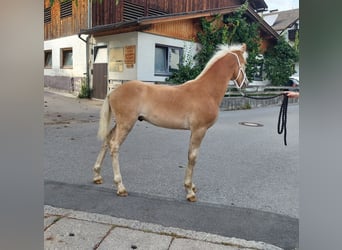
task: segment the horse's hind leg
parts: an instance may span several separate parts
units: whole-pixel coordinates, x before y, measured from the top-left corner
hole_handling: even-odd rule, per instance
[[[102,181],[102,177],[100,174],[101,170],[101,166],[103,162],[103,160],[108,148],[108,145],[106,140],[104,140],[99,153],[96,161],[93,168],[94,174],[93,182],[96,184],[102,184],[103,180]]]
[[[102,178],[100,174],[101,170],[101,167],[105,156],[108,149],[108,146],[109,140],[112,136],[115,126],[110,132],[107,137],[103,142],[101,149],[97,157],[97,159],[95,163],[93,168],[94,174],[93,182],[96,184],[102,184]]]
[[[119,150],[121,145],[132,128],[135,122],[134,120],[133,122],[128,124],[124,126],[117,123],[117,125],[114,134],[111,139],[109,143],[111,156],[112,156],[112,164],[114,175],[114,183],[116,184],[117,190],[117,195],[122,196],[127,196],[128,194],[125,187],[124,187],[120,170],[119,159]]]
[[[192,131],[190,141],[188,155],[188,165],[186,171],[184,184],[187,192],[187,197],[186,195],[187,200],[193,202],[197,200],[195,195],[196,189],[195,185],[192,180],[194,165],[195,167],[197,157],[201,142],[205,135],[206,131],[206,129],[198,129],[200,130]]]

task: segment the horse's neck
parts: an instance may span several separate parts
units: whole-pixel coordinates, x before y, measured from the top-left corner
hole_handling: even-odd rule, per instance
[[[225,63],[221,62],[220,63],[216,63],[212,65],[210,69],[209,69],[201,76],[197,79],[196,79],[198,84],[202,90],[207,92],[218,104],[219,105],[226,91],[228,84],[231,79],[233,75],[232,69],[226,66]]]

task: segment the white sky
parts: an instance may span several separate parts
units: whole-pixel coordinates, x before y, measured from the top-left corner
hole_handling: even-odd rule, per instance
[[[268,9],[269,11],[275,9],[279,9],[277,10],[282,11],[286,10],[299,8],[299,0],[265,0],[266,4],[268,5]]]

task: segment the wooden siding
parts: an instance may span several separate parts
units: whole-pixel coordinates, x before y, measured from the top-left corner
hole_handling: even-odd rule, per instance
[[[241,5],[245,1],[239,0],[215,0],[217,1],[209,0],[121,0],[117,6],[114,0],[102,0],[102,4],[97,1],[93,1],[92,6],[92,26],[95,27],[97,26],[115,23],[122,22],[124,21],[123,16],[125,2],[133,4],[140,6],[144,8],[144,16],[149,16],[150,9],[170,14],[175,13],[181,13],[219,8]]]
[[[74,0],[72,6],[72,16],[61,18],[60,15],[60,5],[58,1],[55,1],[54,5],[51,8],[51,21],[44,23],[44,40],[48,40],[66,36],[74,35],[79,33],[81,29],[85,29],[88,28],[88,21],[87,17],[88,13],[88,0],[78,0],[77,6]],[[44,0],[44,9],[50,7],[50,0]]]
[[[93,27],[101,25],[114,23],[119,22],[122,20],[123,7],[123,0],[120,0],[120,4],[116,5],[115,1],[111,0],[103,0],[101,4],[100,1],[93,1],[92,4],[92,25]]]
[[[190,19],[186,20],[172,21],[169,22],[152,24],[147,30],[144,30],[144,32],[149,33],[180,39],[185,40],[192,41],[196,41],[197,39],[197,34],[200,30],[200,26],[199,21],[198,19]]]

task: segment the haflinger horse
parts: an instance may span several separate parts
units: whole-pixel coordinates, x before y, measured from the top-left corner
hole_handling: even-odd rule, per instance
[[[126,137],[133,127],[137,120],[148,122],[157,126],[172,129],[182,129],[191,131],[188,153],[188,163],[185,175],[184,184],[187,193],[186,197],[188,201],[196,201],[196,187],[192,180],[193,172],[201,143],[207,131],[216,121],[219,113],[219,106],[224,96],[230,80],[233,80],[238,88],[247,86],[248,82],[245,72],[245,68],[247,56],[246,44],[232,46],[221,45],[216,53],[209,61],[204,69],[195,79],[176,86],[150,84],[134,80],[123,84],[108,94],[101,108],[98,135],[103,141],[102,147],[94,166],[94,183],[101,184],[103,179],[100,174],[102,162],[109,146],[112,159],[112,164],[114,175],[114,182],[117,188],[117,195],[122,196],[128,195],[123,183],[119,163],[119,150]],[[113,128],[110,127],[112,114],[116,123]]]

